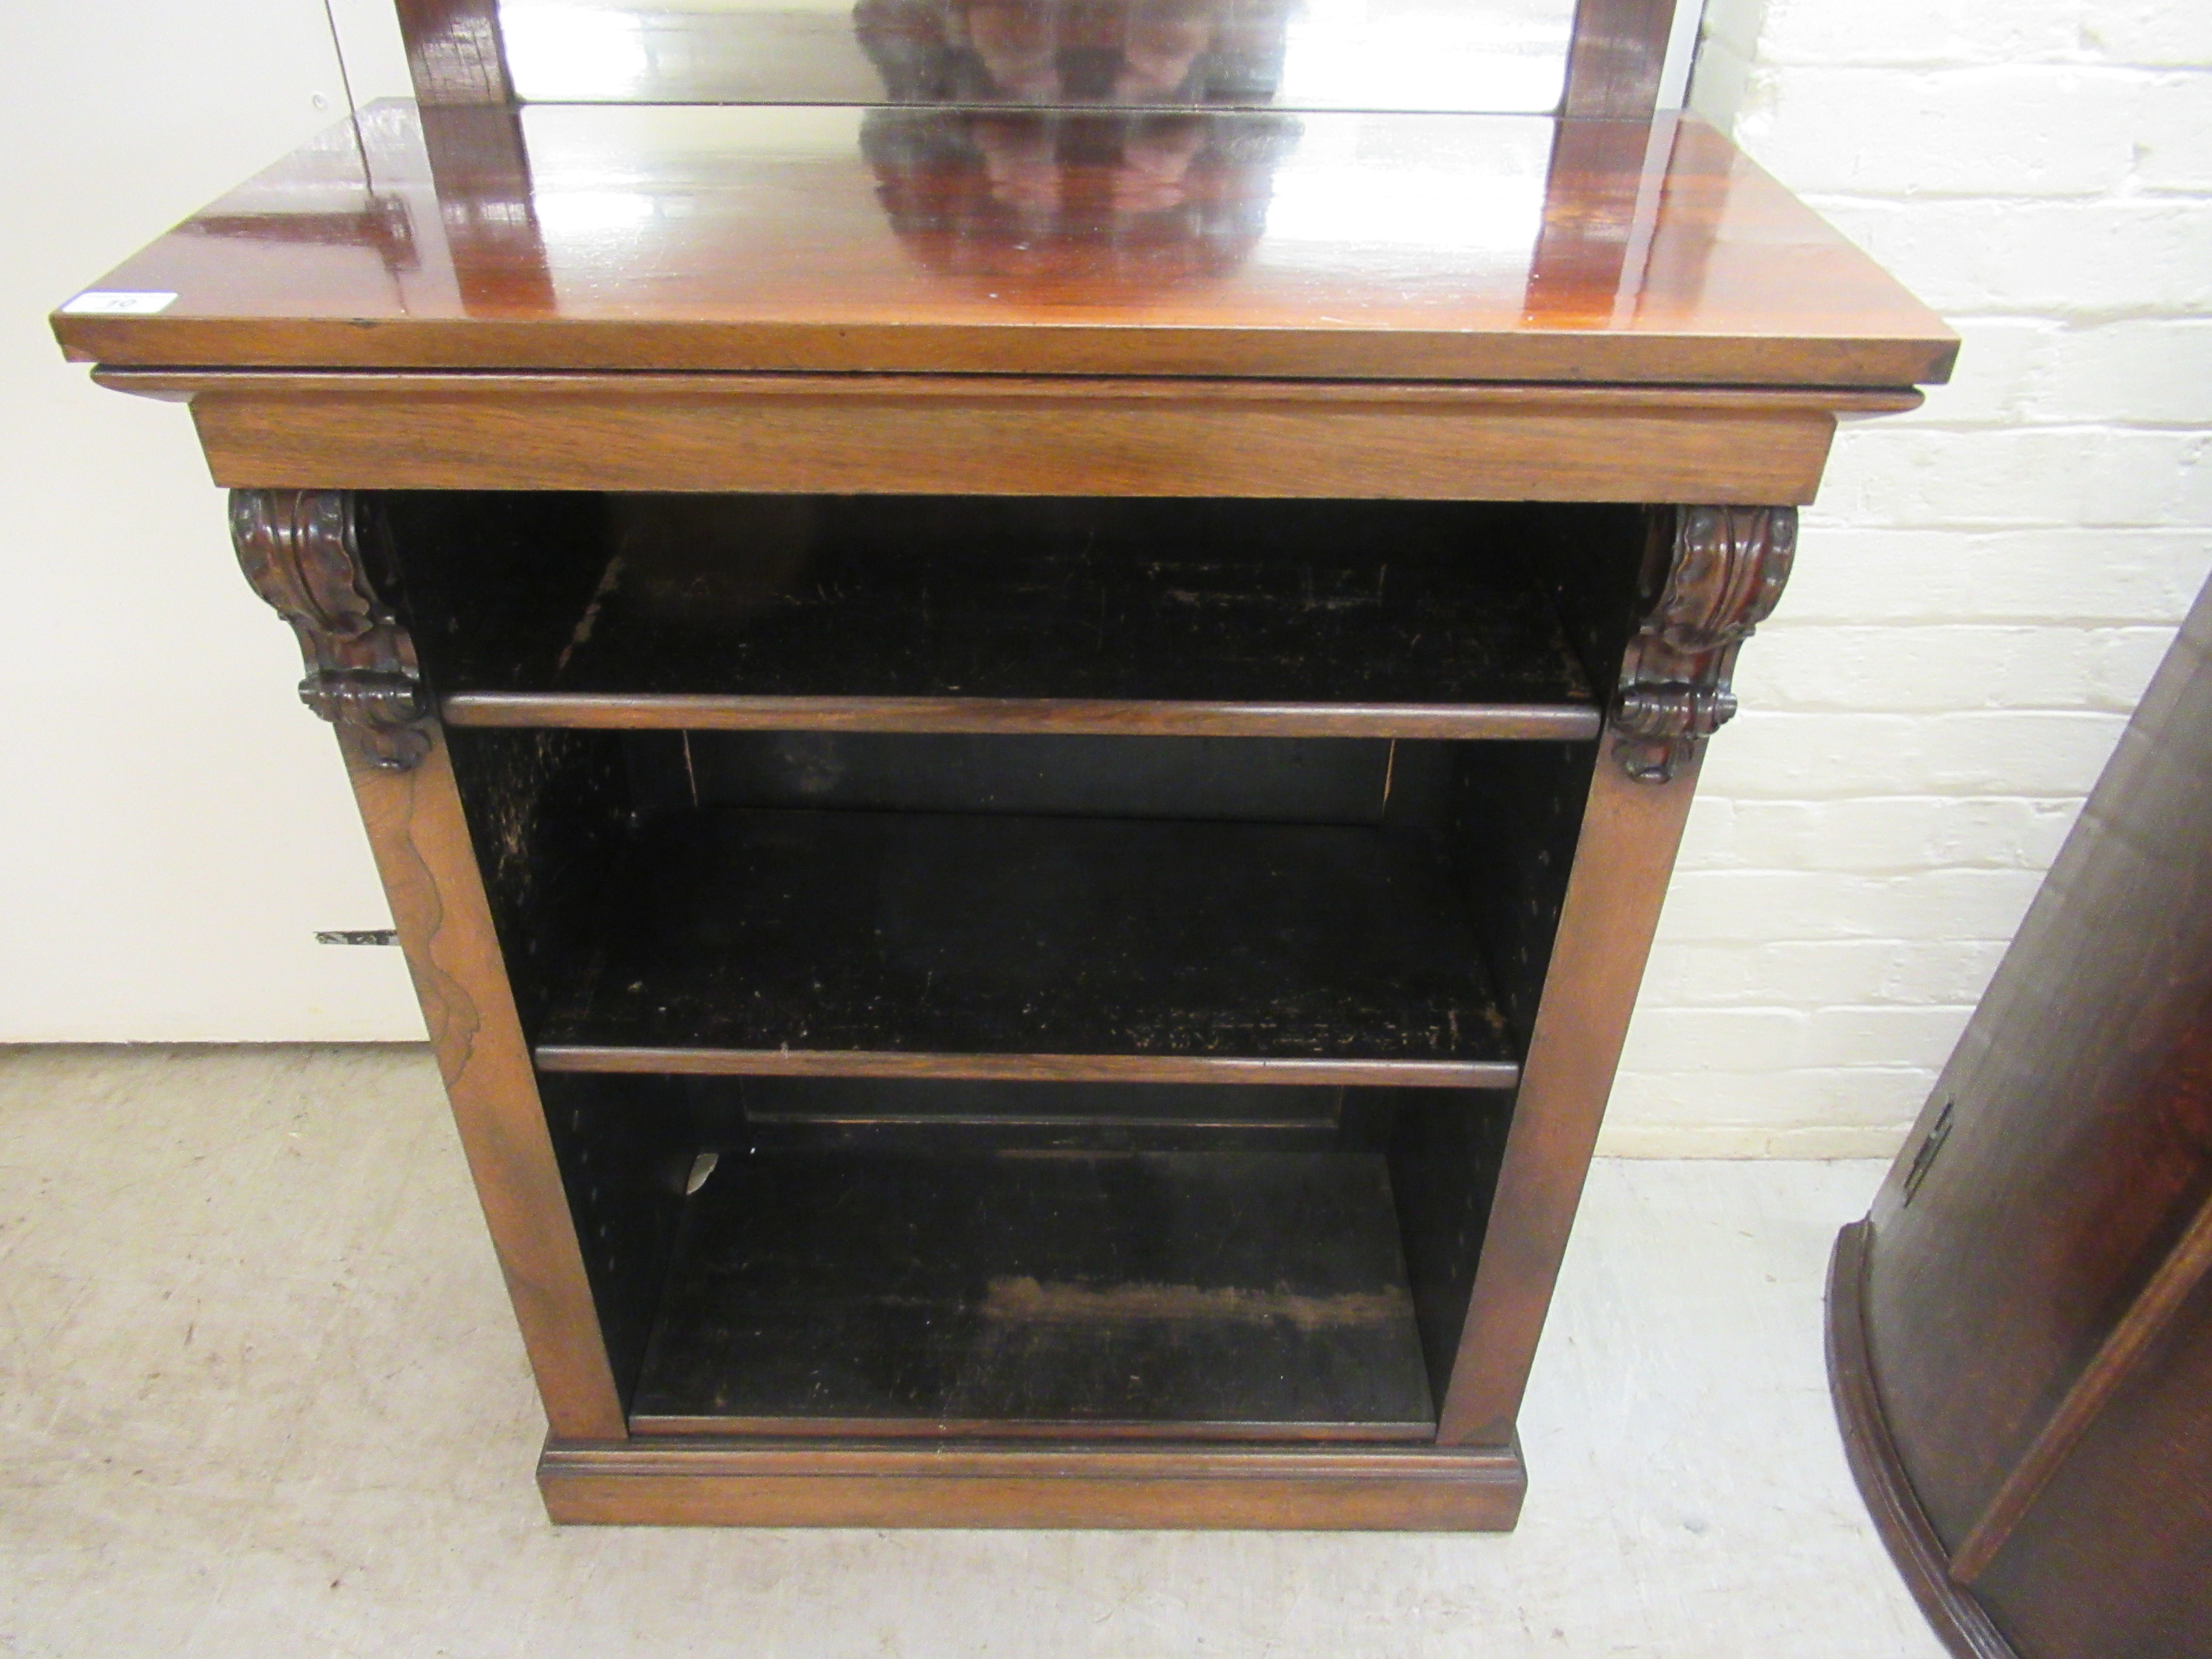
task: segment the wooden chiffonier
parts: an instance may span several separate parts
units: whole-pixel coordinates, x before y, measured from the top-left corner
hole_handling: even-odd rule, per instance
[[[1936,319],[1698,121],[1651,112],[1668,5],[1533,0],[1470,45],[1471,9],[1418,0],[1372,26],[1264,0],[1163,9],[1115,0],[651,12],[403,3],[419,100],[374,105],[166,236],[56,314],[60,341],[108,386],[190,405],[252,585],[299,635],[307,703],[336,726],[551,1426],[539,1480],[559,1521],[1504,1528],[1524,1490],[1514,1424],[1708,734],[1729,717],[1738,645],[1778,600],[1839,416],[1911,409],[1955,349]]]

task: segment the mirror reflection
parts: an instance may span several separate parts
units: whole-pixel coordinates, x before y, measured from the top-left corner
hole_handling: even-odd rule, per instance
[[[1031,105],[1546,112],[1555,107],[1563,85],[1574,0],[699,0],[648,7],[615,0],[501,0],[497,15],[515,92],[527,102],[1028,104]]]
[[[1086,0],[1052,4],[1033,0],[861,0],[853,14],[856,38],[881,76],[885,96],[896,103],[1166,106],[1249,106],[1270,103],[1280,80],[1285,48],[1285,8],[1271,0]]]
[[[1266,231],[1275,164],[1297,145],[1299,124],[1287,118],[876,109],[864,121],[861,143],[892,231],[908,252],[933,271],[1036,289],[1060,280],[1087,293],[1158,290],[1189,278],[1224,275],[1246,259]]]

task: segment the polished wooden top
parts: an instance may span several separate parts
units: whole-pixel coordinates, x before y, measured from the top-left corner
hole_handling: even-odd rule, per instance
[[[453,111],[385,102],[329,133],[164,237],[95,285],[100,294],[151,294],[152,315],[58,313],[55,331],[73,358],[162,367],[1092,374],[1898,387],[1944,378],[1956,340],[1926,308],[1705,125],[1688,117],[1642,124],[1498,115],[549,105]]]

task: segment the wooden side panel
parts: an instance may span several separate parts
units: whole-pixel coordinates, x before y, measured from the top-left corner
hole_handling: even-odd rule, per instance
[[[451,258],[457,295],[465,311],[473,315],[527,307],[552,310],[558,301],[529,173],[526,144],[518,111],[499,102],[480,103],[465,99],[444,104],[425,103],[419,112],[427,159],[441,208],[439,222]],[[487,28],[495,28],[495,9],[487,1],[475,20]],[[465,6],[449,3],[439,9],[461,13]]]
[[[416,100],[425,106],[501,106],[507,102],[512,94],[500,35],[496,0],[395,0]]]
[[[1562,116],[1648,121],[1656,106],[1659,83],[1677,0],[1581,0],[1577,6],[1561,110]]]
[[[557,1436],[618,1439],[624,1422],[566,1198],[441,732],[432,723],[428,755],[410,770],[381,766],[349,730],[340,739],[372,847],[552,1431]]]
[[[1631,769],[1634,745],[1616,725],[1595,746],[1519,744],[1490,752],[1481,770],[1468,772],[1453,830],[1488,865],[1520,872],[1486,908],[1484,928],[1507,1013],[1523,1044],[1522,1073],[1457,1356],[1439,1419],[1443,1443],[1500,1444],[1511,1432],[1606,1105],[1696,779],[1698,747],[1692,744],[1671,773]],[[1696,548],[1654,532],[1673,524],[1618,508],[1550,517],[1534,573],[1551,587],[1589,675],[1600,684],[1616,682],[1641,611],[1647,630],[1667,610],[1657,590],[1697,567]]]
[[[1530,261],[1524,303],[1527,318],[1559,327],[1612,322],[1637,304],[1658,227],[1668,173],[1650,166],[1655,145],[1670,146],[1678,130],[1670,123],[1648,125],[1639,120],[1561,121],[1554,131],[1547,176],[1544,219]]]
[[[1636,781],[1607,756],[1594,769],[1573,873],[1569,880],[1540,1007],[1523,1063],[1522,1082],[1458,1358],[1439,1420],[1443,1444],[1498,1445],[1510,1439],[1596,1139],[1694,787],[1695,760],[1666,782]]]
[[[1420,1448],[1305,1450],[1218,1446],[1173,1451],[1103,1447],[701,1445],[566,1446],[550,1441],[539,1466],[539,1482],[551,1517],[562,1522],[805,1526],[926,1526],[1099,1528],[1373,1528],[1395,1530],[1509,1530],[1516,1520],[1526,1480],[1517,1447],[1453,1454]]]
[[[363,488],[1303,497],[1621,501],[1802,502],[1812,500],[1833,433],[1833,414],[1815,406],[1607,406],[1550,400],[1313,398],[1263,392],[1160,399],[1151,391],[966,388],[734,388],[718,395],[631,389],[553,396],[529,385],[458,392],[402,386],[364,395],[258,390],[241,381],[193,398],[194,416],[216,479],[233,485]]]

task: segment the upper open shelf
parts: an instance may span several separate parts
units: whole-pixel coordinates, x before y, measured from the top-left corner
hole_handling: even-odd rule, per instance
[[[598,585],[537,625],[554,639],[477,625],[455,635],[442,708],[453,726],[1142,732],[1231,735],[1590,738],[1599,729],[1599,704],[1550,604],[1532,582],[1498,520],[1450,504],[823,497],[611,496],[574,508],[603,516]]]

